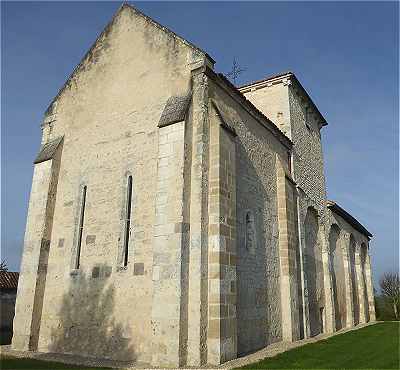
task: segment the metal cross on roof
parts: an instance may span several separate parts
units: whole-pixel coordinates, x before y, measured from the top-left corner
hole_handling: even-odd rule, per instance
[[[234,56],[233,62],[232,69],[226,76],[231,79],[233,80],[234,85],[236,85],[236,82],[238,77],[242,72],[246,71],[246,68],[241,68],[237,61],[235,57]]]

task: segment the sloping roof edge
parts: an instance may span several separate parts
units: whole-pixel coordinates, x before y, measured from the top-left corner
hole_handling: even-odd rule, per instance
[[[36,164],[49,160],[53,158],[58,148],[64,137],[62,136],[54,139],[42,145],[39,152],[34,161],[34,164]]]
[[[290,150],[292,149],[293,144],[291,140],[266,116],[254,105],[221,73],[217,73],[205,66],[199,68],[204,68],[204,73],[226,91],[231,94],[232,97],[236,98],[237,102],[241,104],[243,108],[250,112],[253,116],[260,124],[271,132],[284,146]]]
[[[128,3],[124,3],[121,7],[121,8],[125,6],[130,8],[136,12],[139,15],[151,22],[157,27],[161,29],[166,32],[171,34],[185,44],[200,52],[206,56],[214,65],[216,61],[208,54],[208,53],[191,42],[180,36],[170,29],[168,27],[164,26],[142,12],[132,5]]]
[[[344,219],[359,232],[365,235],[369,238],[372,238],[373,236],[360,222],[341,207],[335,202],[328,199],[327,204],[328,208],[340,216]]]
[[[271,81],[271,80],[287,76],[294,75],[294,73],[290,71],[285,71],[287,72],[283,72],[268,76],[261,79],[250,82],[247,83],[238,87],[239,90],[244,89],[250,87],[254,85],[261,84],[261,83]]]
[[[181,96],[171,96],[167,101],[165,105],[158,124],[158,127],[165,127],[172,124],[179,122],[184,121],[187,112],[191,101],[191,91],[186,94]]]
[[[51,114],[53,109],[53,104],[67,87],[69,83],[75,75],[80,69],[84,62],[89,56],[98,42],[105,34],[109,32],[117,16],[124,8],[128,8],[132,10],[140,16],[144,18],[150,22],[156,27],[166,32],[171,34],[183,43],[198,51],[206,56],[210,60],[212,64],[215,64],[215,60],[206,52],[184,38],[178,35],[174,32],[168,28],[162,25],[150,17],[146,15],[132,5],[127,3],[123,3],[114,14],[112,18],[109,23],[105,26],[103,30],[97,37],[89,49],[84,55],[76,66],[71,73],[50,103],[48,107],[45,112],[45,116]]]
[[[248,83],[237,88],[241,91],[248,89],[257,85],[270,82],[273,80],[281,81],[285,78],[291,79],[302,92],[315,110],[319,117],[321,122],[321,126],[325,126],[328,125],[327,121],[318,108],[306,90],[300,82],[294,72],[288,71],[267,77],[263,79]]]
[[[211,99],[211,103],[213,106],[220,120],[220,126],[222,127],[235,137],[237,136],[237,134],[235,128],[230,124],[228,119],[226,118],[224,114],[218,106],[217,102],[213,99]]]

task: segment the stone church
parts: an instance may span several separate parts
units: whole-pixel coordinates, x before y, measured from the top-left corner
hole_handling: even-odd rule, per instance
[[[68,353],[172,367],[222,363],[280,341],[293,341],[375,320],[371,266],[368,250],[371,233],[338,204],[327,199],[320,131],[328,124],[295,75],[289,72],[237,87],[214,69],[214,60],[205,52],[130,6],[124,3],[73,72],[45,112],[42,124],[42,145],[35,160],[14,324],[13,348],[17,350]]]

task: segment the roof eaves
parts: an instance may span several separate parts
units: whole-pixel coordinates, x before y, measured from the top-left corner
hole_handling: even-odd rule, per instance
[[[297,86],[302,92],[310,103],[313,108],[316,112],[320,119],[321,127],[325,126],[328,124],[325,118],[319,110],[313,101],[308,93],[302,85],[294,73],[290,71],[287,71],[267,77],[266,78],[243,85],[238,88],[241,91],[246,90],[247,93],[252,87],[255,88],[259,85],[258,87],[260,87],[275,80],[278,82],[283,81],[285,78],[292,79]]]
[[[352,226],[358,231],[367,236],[368,238],[372,238],[373,236],[360,222],[335,202],[331,200],[327,200],[327,207],[340,216],[344,219]]]
[[[312,99],[308,93],[297,78],[295,74],[292,74],[291,77],[297,85],[302,91],[311,104],[313,108],[317,113],[320,118],[321,126],[323,127],[328,125],[328,124],[325,118],[319,110]]]
[[[239,90],[247,88],[251,86],[259,84],[264,82],[268,82],[275,79],[293,75],[293,72],[289,71],[285,72],[283,72],[266,77],[262,79],[250,82],[245,84],[238,87]]]
[[[244,108],[247,108],[247,110],[252,112],[256,119],[276,137],[287,148],[291,150],[293,145],[292,141],[266,116],[243,95],[222,73],[217,73],[210,69],[211,68],[205,67],[205,72],[207,75],[209,77],[221,86],[223,86],[233,94],[237,98]]]

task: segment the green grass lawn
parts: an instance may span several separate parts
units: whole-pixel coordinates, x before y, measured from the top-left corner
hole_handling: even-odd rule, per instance
[[[33,369],[68,369],[91,370],[108,370],[111,368],[102,368],[96,367],[96,368],[71,365],[55,362],[44,361],[31,359],[24,359],[12,357],[4,356],[0,356],[0,369]]]
[[[248,369],[363,369],[399,369],[399,336],[400,322],[384,322],[353,331],[338,335],[319,342],[305,345],[250,365],[242,367]]]
[[[319,342],[305,345],[278,355],[244,367],[248,369],[360,369],[399,369],[399,336],[400,322],[385,322],[354,331],[335,336]],[[99,369],[38,360],[17,358],[2,356],[0,360],[0,369],[75,369],[88,370]]]

